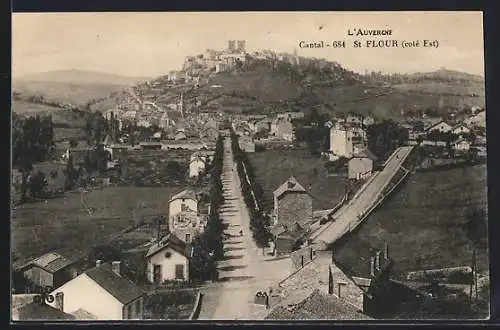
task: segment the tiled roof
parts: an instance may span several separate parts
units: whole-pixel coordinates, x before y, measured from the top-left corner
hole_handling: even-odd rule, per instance
[[[107,291],[124,305],[144,294],[143,290],[136,286],[130,281],[118,275],[112,271],[110,264],[105,264],[86,271],[85,274]]]
[[[22,267],[25,268],[32,265],[42,268],[50,273],[54,273],[74,263],[70,260],[55,252],[51,252],[43,255],[35,259]]]
[[[76,318],[74,316],[63,312],[60,310],[52,307],[48,305],[33,302],[13,310],[13,316],[12,314],[14,320],[73,320]]]
[[[190,199],[197,200],[196,192],[188,189],[188,190],[181,191],[181,192],[173,196],[169,201],[170,202],[177,199]]]
[[[159,241],[153,244],[149,249],[146,255],[147,258],[159,252],[168,247],[172,248],[175,251],[188,258],[190,257],[191,253],[191,247],[172,233],[170,233]]]
[[[306,192],[307,194],[307,190],[294,178],[296,177],[291,176],[288,180],[276,189],[273,193],[275,197],[279,197],[285,193],[286,192]]]
[[[339,299],[332,295],[325,294],[316,289],[312,294],[297,306],[298,310],[303,310],[311,313],[319,319],[343,320],[371,319],[360,312],[354,307]]]

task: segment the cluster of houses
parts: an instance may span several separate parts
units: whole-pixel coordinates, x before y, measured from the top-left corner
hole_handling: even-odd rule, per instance
[[[144,300],[147,292],[139,285],[124,277],[121,260],[106,262],[96,259],[94,267],[82,270],[82,258],[70,259],[56,252],[49,252],[16,268],[35,288],[50,288],[47,297],[42,293],[13,292],[12,297],[14,319],[61,319],[84,320],[111,320],[142,319],[144,315]],[[156,285],[161,285],[169,281],[190,281],[189,264],[192,253],[191,242],[204,231],[210,206],[202,205],[195,191],[187,189],[171,197],[168,203],[168,229],[155,237],[145,245],[144,262],[146,276],[149,282]]]

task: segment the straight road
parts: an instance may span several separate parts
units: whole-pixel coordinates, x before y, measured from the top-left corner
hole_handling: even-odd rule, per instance
[[[310,238],[316,243],[321,241],[330,244],[334,242],[341,237],[347,232],[358,224],[358,217],[363,213],[369,210],[377,201],[385,187],[389,184],[396,173],[413,148],[412,146],[399,148],[392,154],[383,170],[374,174],[375,176],[371,182],[365,187],[363,191],[333,215],[334,221],[326,224],[324,229],[318,231]]]
[[[227,137],[224,141],[224,151],[222,181],[225,201],[221,208],[221,217],[224,223],[228,224],[224,244],[225,258],[218,263],[219,277],[219,283],[206,294],[202,301],[202,306],[199,319],[226,320],[247,319],[264,307],[252,304],[257,291],[266,291],[269,287],[290,274],[291,265],[289,259],[274,260],[272,256],[263,255],[263,251],[254,242],[249,227],[250,217],[242,196],[241,187],[233,157],[230,141]],[[209,304],[215,305],[214,309],[204,306],[207,297]]]

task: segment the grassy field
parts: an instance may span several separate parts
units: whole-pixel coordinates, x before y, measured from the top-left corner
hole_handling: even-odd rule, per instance
[[[67,193],[65,197],[50,199],[45,202],[30,203],[18,206],[12,213],[11,222],[12,255],[20,259],[40,255],[48,251],[62,249],[63,252],[71,252],[90,247],[94,244],[103,243],[106,238],[129,226],[132,220],[157,215],[167,215],[168,209],[168,201],[172,194],[181,191],[181,187],[173,188],[169,187],[153,188],[121,187],[111,187],[106,189],[87,192],[85,199],[88,206],[94,208],[94,212],[90,215],[82,204],[82,198],[80,193]]]
[[[288,179],[292,174],[296,178],[303,187],[310,190],[313,199],[313,210],[333,208],[342,197],[347,186],[347,179],[340,177],[326,177],[325,161],[311,156],[307,150],[267,150],[261,152],[251,153],[247,154],[254,169],[257,180],[263,188],[265,201],[263,206],[270,210],[273,206],[273,191]]]
[[[478,267],[483,271],[488,268],[488,253],[484,243],[478,244],[471,238],[475,233],[485,239],[487,235],[484,221],[471,225],[469,213],[476,208],[487,210],[486,179],[486,168],[483,164],[478,166],[424,173],[412,174],[406,184],[390,199],[380,209],[376,210],[356,232],[334,245],[334,254],[339,261],[352,269],[369,269],[369,251],[382,248],[388,241],[390,257],[394,260],[394,271],[405,271],[470,265],[473,248],[477,248]]]

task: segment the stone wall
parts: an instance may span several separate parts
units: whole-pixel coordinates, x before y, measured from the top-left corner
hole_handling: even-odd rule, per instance
[[[290,225],[296,222],[308,222],[312,221],[312,198],[309,194],[305,193],[293,193],[289,192],[291,193],[287,193],[278,200],[278,223]]]

